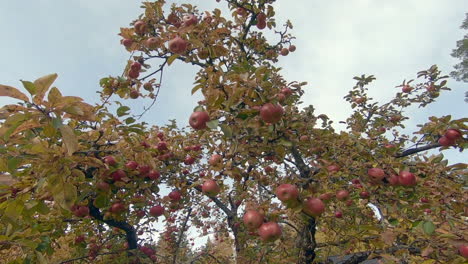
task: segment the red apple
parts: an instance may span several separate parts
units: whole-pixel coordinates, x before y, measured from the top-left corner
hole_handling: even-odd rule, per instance
[[[372,169],[368,169],[368,174],[371,178],[372,181],[377,182],[381,181],[385,176],[385,175],[384,171],[380,168],[370,168]]]
[[[110,185],[108,183],[101,181],[96,184],[97,189],[101,190],[102,191],[109,191],[110,189]]]
[[[247,15],[247,10],[241,7],[238,7],[236,10],[237,14],[241,16],[243,16]]]
[[[156,49],[160,44],[160,39],[159,39],[155,37],[152,37],[148,38],[145,42],[146,47],[148,47],[150,49]]]
[[[412,87],[408,85],[404,85],[402,88],[402,92],[406,93],[410,93],[411,92],[413,88]]]
[[[160,172],[156,170],[151,170],[148,174],[148,178],[152,179],[150,180],[155,180],[159,179],[160,175]]]
[[[218,154],[213,154],[208,161],[208,163],[212,166],[214,166],[221,162],[222,158],[222,156]]]
[[[258,228],[258,233],[261,239],[265,242],[272,242],[276,240],[281,237],[282,233],[281,227],[280,227],[278,223],[274,222],[266,222],[268,223],[264,223]]]
[[[283,56],[287,56],[289,54],[289,50],[286,48],[282,48],[280,52],[281,55]]]
[[[389,176],[388,179],[387,179],[390,185],[395,186],[399,185],[399,179],[398,175],[393,174]]]
[[[337,165],[331,165],[327,166],[327,168],[328,172],[333,173],[338,172],[340,169],[341,168]]]
[[[441,146],[445,146],[445,147],[454,145],[455,144],[455,140],[452,140],[446,137],[447,136],[441,136],[443,137],[439,138],[438,142]]]
[[[414,174],[410,172],[406,171],[401,171],[399,174],[399,183],[404,186],[412,186],[416,185],[416,178]]]
[[[159,141],[156,147],[159,151],[164,151],[168,149],[167,144],[168,143],[164,141],[160,141],[160,143]]]
[[[125,165],[126,168],[130,170],[136,170],[138,166],[138,163],[135,161],[128,161]]]
[[[333,193],[324,193],[319,195],[319,199],[323,201],[327,201],[331,199],[334,195]]]
[[[297,200],[299,195],[299,191],[295,185],[289,184],[281,184],[276,188],[276,192],[275,193],[278,199],[282,201],[283,202],[288,202]]]
[[[259,13],[256,18],[257,18],[257,25],[256,25],[258,29],[262,30],[263,29],[266,27],[266,15],[263,13]]]
[[[337,199],[342,200],[344,200],[348,198],[349,196],[349,192],[346,190],[340,190],[336,192],[336,195]]]
[[[296,46],[295,45],[291,45],[289,48],[289,51],[292,52],[296,51]]]
[[[253,230],[258,228],[262,225],[264,218],[262,214],[261,214],[257,211],[253,210],[249,210],[244,214],[243,219],[244,224],[248,230]]]
[[[303,211],[307,214],[313,216],[320,216],[325,210],[325,204],[320,199],[312,197],[310,197],[304,202],[303,207]]]
[[[192,14],[188,14],[188,15],[183,16],[182,21],[182,26],[186,27],[197,24],[198,22],[198,18],[194,15]]]
[[[128,75],[129,77],[133,79],[137,79],[139,76],[139,71],[129,70]]]
[[[217,195],[220,191],[220,188],[216,182],[217,181],[211,180],[207,180],[203,183],[202,188],[202,192],[208,196],[213,197]]]
[[[426,198],[424,197],[420,199],[421,203],[428,203],[429,201],[430,200]]]
[[[175,190],[173,191],[168,194],[168,196],[171,200],[176,202],[180,200],[181,200],[181,193],[179,191]]]
[[[117,170],[111,173],[111,175],[110,175],[114,181],[122,181],[122,179],[126,177],[126,175],[125,171],[124,171],[120,169],[118,170]]]
[[[271,103],[266,103],[268,104],[263,105],[260,110],[260,115],[262,120],[267,123],[276,123],[280,121],[284,113],[284,108],[280,105],[275,105]]]
[[[133,43],[133,40],[131,39],[123,39],[122,41],[121,39],[121,44],[125,46],[127,49],[130,48]]]
[[[187,156],[184,161],[184,164],[187,165],[193,165],[191,164],[195,163],[196,159],[195,158],[191,156]]]
[[[184,53],[187,49],[188,45],[187,41],[178,36],[168,42],[168,47],[171,52],[175,53],[180,54]]]
[[[458,248],[458,250],[461,256],[465,257],[463,258],[468,258],[468,245],[466,244],[462,245],[461,244]]]
[[[145,22],[140,20],[136,22],[135,22],[134,26],[135,32],[139,35],[144,35],[146,31],[147,26]]]
[[[104,162],[110,166],[115,166],[117,163],[114,157],[112,156],[107,156],[103,158]]]
[[[164,214],[164,207],[160,206],[161,205],[157,205],[150,208],[150,212],[149,210],[150,215],[155,216],[153,217],[158,217]]]
[[[120,213],[124,211],[125,210],[125,206],[124,204],[120,202],[117,202],[113,204],[112,205],[110,209],[110,212],[115,213]]]
[[[342,212],[341,211],[337,211],[336,213],[335,211],[335,217],[338,218],[342,218],[343,216]]]
[[[360,197],[364,199],[368,198],[370,196],[369,192],[365,191],[361,191],[363,192],[360,192]]]
[[[206,124],[210,119],[208,113],[205,111],[197,111],[192,113],[189,119],[189,123],[192,128],[196,130],[199,130],[207,128]]]
[[[137,99],[138,98],[140,94],[139,94],[138,90],[134,89],[132,89],[129,94],[130,98],[135,99]]]
[[[449,129],[445,132],[444,136],[450,140],[452,140],[454,141],[462,137],[462,135],[460,131],[461,130],[453,129]]]
[[[130,69],[134,71],[140,71],[142,67],[140,63],[135,61],[136,62],[134,62],[131,64]]]

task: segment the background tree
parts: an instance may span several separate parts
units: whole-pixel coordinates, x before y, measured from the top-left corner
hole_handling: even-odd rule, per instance
[[[24,252],[16,259],[48,264],[60,246],[56,243],[74,231],[76,252],[62,262],[90,260],[96,262],[129,263],[165,263],[154,249],[152,241],[141,234],[154,232],[154,221],[167,221],[171,231],[178,231],[169,261],[181,264],[181,243],[188,226],[193,225],[203,232],[214,232],[220,240],[232,236],[235,263],[298,263],[327,262],[334,252],[344,251],[356,263],[368,258],[380,258],[388,261],[464,263],[466,242],[466,196],[463,192],[466,164],[449,165],[442,155],[424,155],[423,151],[438,148],[466,148],[466,119],[453,120],[450,116],[432,117],[410,136],[401,132],[403,121],[409,118],[406,109],[411,106],[425,107],[434,102],[447,89],[446,78],[435,65],[418,73],[415,80],[405,80],[396,86],[402,90],[386,103],[375,102],[368,94],[368,86],[376,77],[363,75],[355,78],[356,84],[345,98],[355,111],[345,122],[346,130],[337,132],[327,115],[315,113],[314,107],[299,107],[306,83],[285,81],[275,62],[295,50],[288,20],[283,27],[277,26],[273,1],[225,1],[233,14],[224,16],[219,9],[202,12],[190,4],[166,6],[163,0],[143,3],[144,13],[127,28],[121,28],[122,44],[132,54],[121,76],[103,78],[100,82],[102,103],[93,107],[76,97],[64,96],[52,84],[58,75],[52,73],[33,82],[21,82],[30,96],[11,86],[1,85],[0,95],[20,99],[20,104],[3,106],[0,136],[3,145],[0,169],[19,181],[12,186],[5,186],[0,195],[2,245],[8,250],[18,246]],[[151,98],[155,103],[163,83],[164,71],[177,60],[199,68],[192,93],[201,92],[204,98],[188,120],[192,129],[179,128],[175,123],[159,127],[137,122],[138,114],[132,114],[129,107],[112,101],[118,96],[123,99]],[[275,41],[269,39],[263,31],[274,31]]]
[[[468,82],[468,35],[465,35],[463,39],[457,41],[457,48],[453,50],[451,55],[455,58],[459,58],[461,61],[453,67],[456,69],[449,74],[458,81]],[[468,30],[468,12],[465,19],[460,27],[462,29]],[[465,101],[468,101],[468,93],[467,91]]]

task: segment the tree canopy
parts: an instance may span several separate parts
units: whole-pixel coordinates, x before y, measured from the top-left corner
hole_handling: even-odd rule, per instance
[[[92,105],[78,97],[64,95],[53,85],[58,74],[50,74],[33,81],[21,81],[22,88],[0,84],[0,95],[17,99],[18,103],[3,106],[0,110],[0,260],[4,263],[223,263],[331,263],[346,254],[345,263],[359,263],[367,259],[379,260],[384,263],[465,263],[468,256],[467,207],[467,163],[450,164],[443,154],[444,149],[456,148],[462,151],[468,147],[468,118],[454,119],[450,116],[432,116],[409,135],[403,132],[404,122],[412,117],[409,106],[428,107],[443,93],[451,90],[447,87],[448,77],[433,65],[396,84],[397,93],[386,102],[378,102],[368,95],[369,86],[377,77],[370,75],[354,76],[355,84],[343,98],[354,110],[344,122],[345,129],[337,130],[330,117],[301,102],[307,82],[285,80],[276,62],[296,50],[291,21],[277,21],[274,0],[216,0],[228,6],[230,13],[224,15],[220,9],[200,10],[192,4],[168,5],[165,0],[143,2],[143,13],[120,32],[122,45],[131,55],[120,76],[107,76],[100,80],[100,104]],[[164,89],[165,68],[177,66],[176,60],[197,68],[193,87],[187,87],[187,95],[200,93],[204,96],[185,124],[151,125],[137,120],[152,109],[135,114],[125,101],[149,99],[156,105],[160,89]],[[200,235],[212,234],[212,240],[201,250],[192,250],[193,243],[186,236],[190,226]],[[165,231],[157,235],[154,223],[164,223]],[[437,155],[429,155],[426,150],[439,150]]]

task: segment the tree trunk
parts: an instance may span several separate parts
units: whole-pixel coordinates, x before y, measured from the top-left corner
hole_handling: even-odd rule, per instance
[[[301,230],[301,234],[300,232],[299,237],[297,244],[298,249],[299,247],[299,254],[297,264],[312,264],[316,256],[315,252],[316,244],[315,238],[316,228],[316,223],[315,218],[309,216]]]

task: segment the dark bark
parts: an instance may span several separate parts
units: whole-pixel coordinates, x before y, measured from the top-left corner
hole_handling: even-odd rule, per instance
[[[302,227],[297,244],[297,246],[299,249],[299,255],[298,259],[297,264],[308,264],[313,263],[316,256],[315,251],[316,246],[317,246],[315,238],[316,228],[316,220],[312,217],[308,217],[306,224]]]
[[[118,221],[111,219],[104,219],[104,218],[100,211],[97,207],[95,207],[93,203],[94,201],[92,198],[89,202],[88,206],[90,211],[90,215],[94,218],[105,223],[110,226],[118,228],[126,232],[126,239],[130,250],[138,248],[137,247],[137,236],[135,228],[131,225],[124,221]]]

